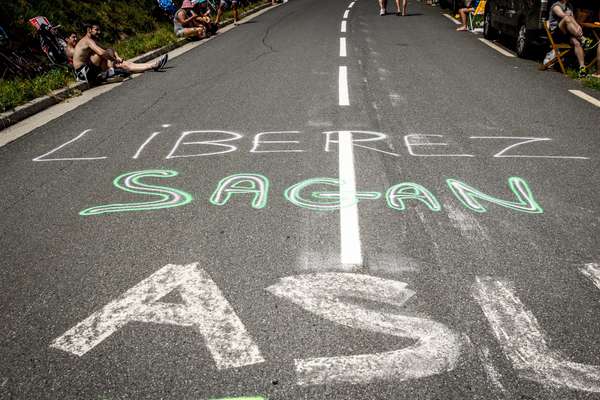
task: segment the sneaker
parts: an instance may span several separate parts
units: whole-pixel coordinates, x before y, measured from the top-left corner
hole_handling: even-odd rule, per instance
[[[386,15],[386,10],[384,9],[380,9],[380,11],[379,15],[382,16]]]
[[[589,50],[592,47],[593,41],[592,39],[584,36],[583,35],[580,39],[582,46],[585,50]]]
[[[587,77],[588,73],[586,67],[580,67],[578,71],[578,76],[579,78],[583,78]]]
[[[164,67],[168,60],[168,53],[167,53],[158,61],[157,65],[153,68],[155,70],[153,71],[158,71]]]
[[[544,65],[547,64],[554,59],[556,55],[554,50],[551,50],[551,51],[547,53],[544,59],[543,63]]]

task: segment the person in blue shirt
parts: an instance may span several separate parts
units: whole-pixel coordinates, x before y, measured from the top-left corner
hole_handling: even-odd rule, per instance
[[[477,7],[479,3],[479,0],[468,0],[465,8],[463,8],[459,9],[459,13],[461,18],[462,25],[455,30],[460,31],[466,31],[468,30],[467,25],[467,17],[469,13],[473,13]]]

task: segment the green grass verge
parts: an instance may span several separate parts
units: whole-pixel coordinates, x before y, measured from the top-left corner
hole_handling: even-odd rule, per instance
[[[123,40],[116,43],[112,46],[123,59],[128,59],[147,52],[176,42],[177,38],[174,33],[172,25],[160,25],[160,28],[154,32],[136,35]]]
[[[579,80],[583,85],[583,86],[600,91],[600,78],[597,78],[590,76],[581,79],[578,77],[578,73],[576,69],[567,69],[567,75],[571,78],[575,80]]]
[[[55,69],[31,79],[0,80],[0,112],[4,112],[38,97],[49,94],[52,91],[66,86],[73,78],[69,71],[62,69]]]

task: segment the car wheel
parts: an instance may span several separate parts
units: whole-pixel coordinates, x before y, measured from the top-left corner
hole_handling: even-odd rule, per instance
[[[516,44],[516,52],[519,57],[523,58],[527,56],[529,51],[529,44],[528,31],[526,25],[522,23],[519,27],[517,35]]]
[[[484,15],[483,33],[485,38],[489,40],[495,39],[497,34],[493,27],[492,26],[491,15],[491,11],[487,10],[486,11]]]

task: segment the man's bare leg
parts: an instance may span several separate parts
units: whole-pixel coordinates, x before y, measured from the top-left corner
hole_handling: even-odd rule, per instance
[[[109,60],[106,59],[101,57],[96,54],[93,54],[90,58],[90,62],[97,67],[102,71],[105,71],[107,70],[112,66],[109,64]]]
[[[583,36],[583,32],[581,27],[572,16],[565,16],[560,22],[558,26],[561,31],[566,34],[570,34],[579,40]]]
[[[382,16],[384,12],[385,13],[387,6],[387,0],[379,0],[380,9],[380,13]]]
[[[462,8],[458,10],[461,18],[462,24],[462,25],[455,30],[460,31],[466,31],[467,29],[467,16],[469,12],[473,9],[469,8]]]
[[[596,78],[600,78],[600,44],[597,48],[596,65],[596,71],[592,76]]]
[[[158,66],[159,60],[151,63],[135,63],[127,61],[123,61],[123,62],[119,64],[115,64],[115,67],[120,68],[132,73],[138,73],[145,72]]]
[[[238,12],[237,3],[232,3],[232,7],[234,19],[234,23],[237,23],[239,21]]]
[[[581,67],[585,67],[585,54],[580,42],[577,38],[571,36],[570,41],[572,46],[573,46],[576,57],[579,63],[580,68]]]
[[[403,0],[403,7],[402,16],[406,16],[407,14],[408,0]]]
[[[216,24],[219,24],[221,16],[222,16],[224,9],[223,5],[219,5],[217,12],[217,15],[215,21]]]

